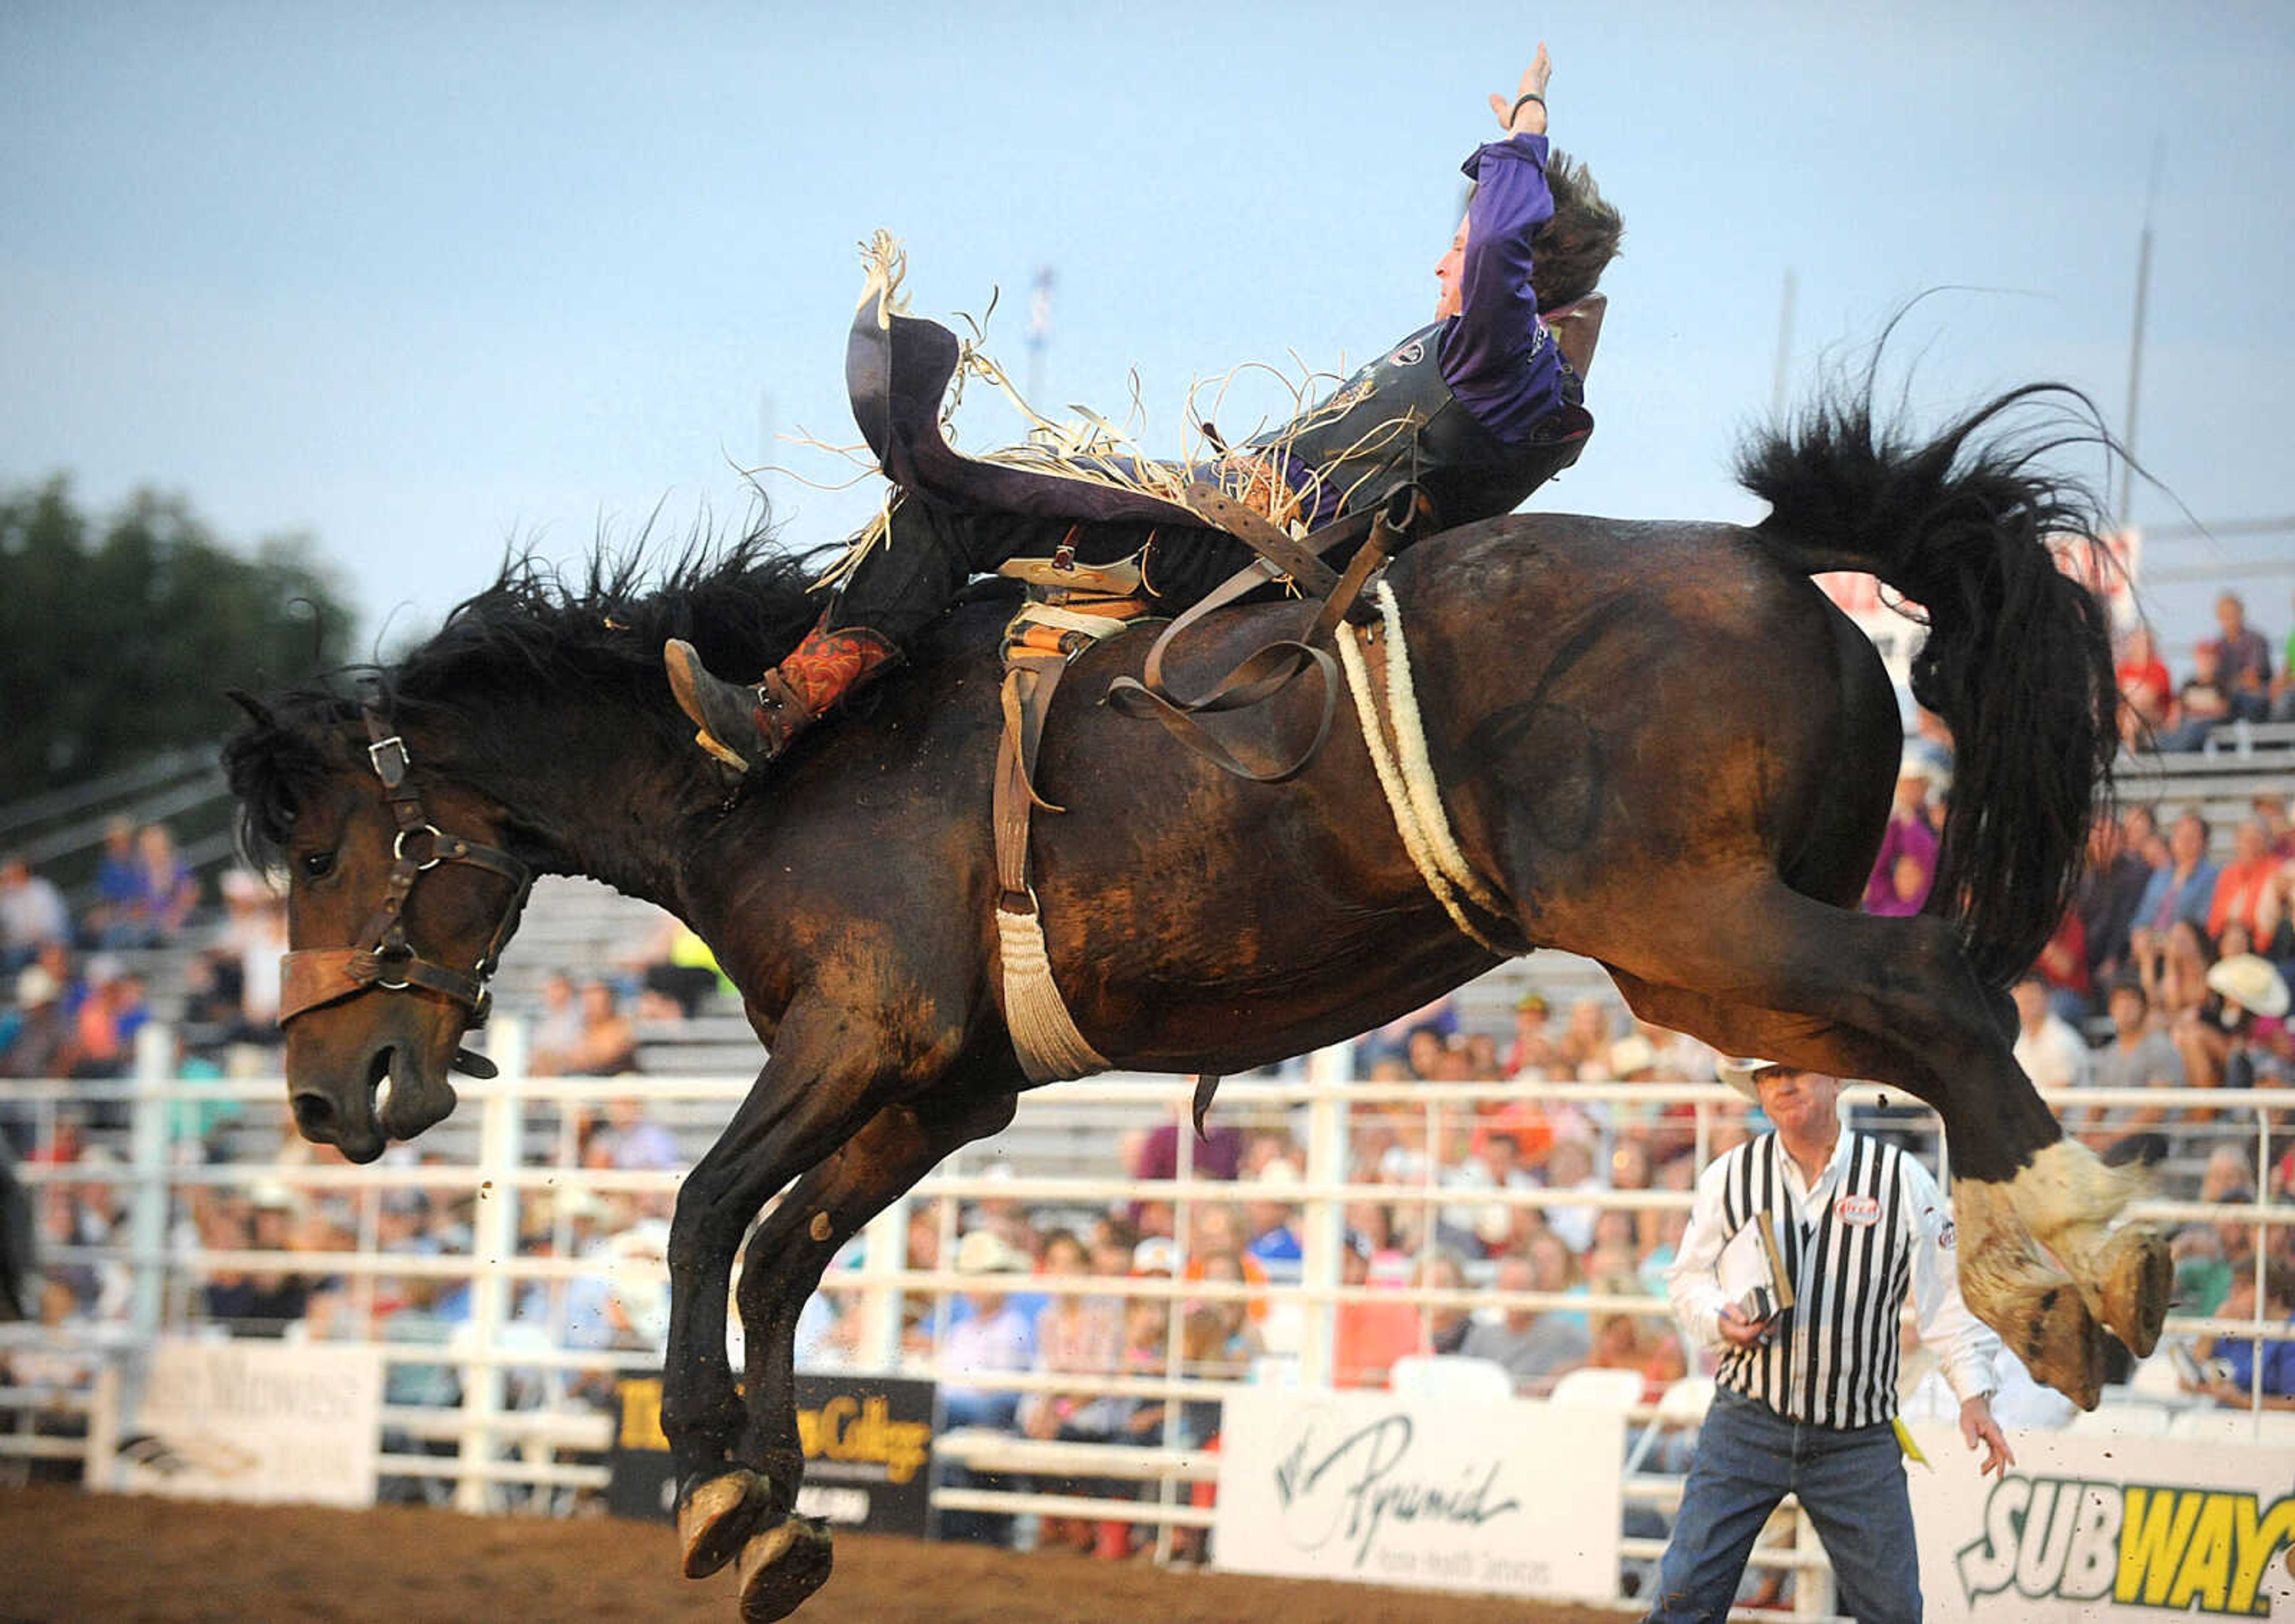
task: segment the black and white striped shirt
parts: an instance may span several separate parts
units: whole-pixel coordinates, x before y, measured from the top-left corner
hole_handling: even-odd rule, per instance
[[[1948,1381],[1962,1400],[1993,1389],[1997,1338],[1967,1310],[1958,1289],[1953,1225],[1934,1179],[1915,1158],[1878,1140],[1843,1129],[1823,1173],[1811,1187],[1774,1133],[1762,1134],[1718,1158],[1700,1174],[1688,1228],[1669,1275],[1669,1295],[1687,1345],[1718,1352],[1717,1383],[1797,1421],[1842,1429],[1888,1422],[1897,1411],[1900,1310],[1911,1300],[1922,1340],[1939,1357]],[[1724,1300],[1712,1274],[1720,1249],[1758,1211],[1770,1213],[1797,1298],[1768,1345],[1734,1349],[1719,1334],[1717,1318]]]

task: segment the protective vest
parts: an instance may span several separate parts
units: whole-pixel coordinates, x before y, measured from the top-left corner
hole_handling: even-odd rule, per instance
[[[1582,384],[1564,362],[1564,403],[1529,440],[1510,445],[1492,436],[1453,395],[1438,363],[1442,322],[1424,327],[1356,373],[1292,425],[1251,443],[1286,457],[1294,488],[1312,483],[1305,505],[1312,511],[1333,516],[1376,505],[1407,484],[1417,482],[1437,504],[1437,527],[1448,527],[1507,513],[1548,480],[1576,461],[1594,425],[1582,403]],[[1553,341],[1541,327],[1540,343]]]

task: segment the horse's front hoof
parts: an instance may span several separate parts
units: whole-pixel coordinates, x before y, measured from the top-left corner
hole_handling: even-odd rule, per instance
[[[773,1528],[752,1538],[740,1554],[740,1615],[743,1624],[766,1624],[787,1617],[823,1585],[829,1576],[833,1561],[832,1538],[827,1524],[816,1519],[791,1516]]]
[[[676,1525],[681,1546],[682,1571],[688,1579],[701,1579],[719,1571],[739,1554],[769,1509],[769,1482],[761,1473],[744,1468],[736,1468],[689,1488],[680,1495],[676,1511]]]
[[[2108,1245],[2103,1263],[2101,1316],[2106,1326],[2138,1359],[2150,1357],[2157,1345],[2174,1289],[2174,1268],[2169,1245],[2156,1230],[2132,1224],[2119,1230]]]
[[[2103,1332],[2090,1315],[2078,1290],[2067,1283],[2042,1293],[2035,1303],[2015,1350],[2035,1379],[2063,1393],[2084,1410],[2094,1410],[2100,1400],[2105,1365],[2105,1350]]]

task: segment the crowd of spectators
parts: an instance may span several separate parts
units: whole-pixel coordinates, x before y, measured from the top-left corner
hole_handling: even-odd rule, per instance
[[[2195,643],[2188,676],[2176,682],[2148,627],[2139,624],[2127,631],[2118,653],[2117,675],[2122,699],[2122,737],[2130,747],[2174,753],[2201,749],[2217,728],[2230,722],[2295,722],[2295,634],[2291,634],[2275,671],[2269,638],[2248,623],[2244,601],[2237,592],[2225,592],[2215,605],[2219,635]]]

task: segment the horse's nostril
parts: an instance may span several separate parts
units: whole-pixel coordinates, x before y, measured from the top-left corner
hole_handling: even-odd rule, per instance
[[[307,1139],[323,1142],[335,1126],[335,1109],[331,1100],[322,1094],[300,1090],[291,1096],[290,1106],[298,1131]]]

